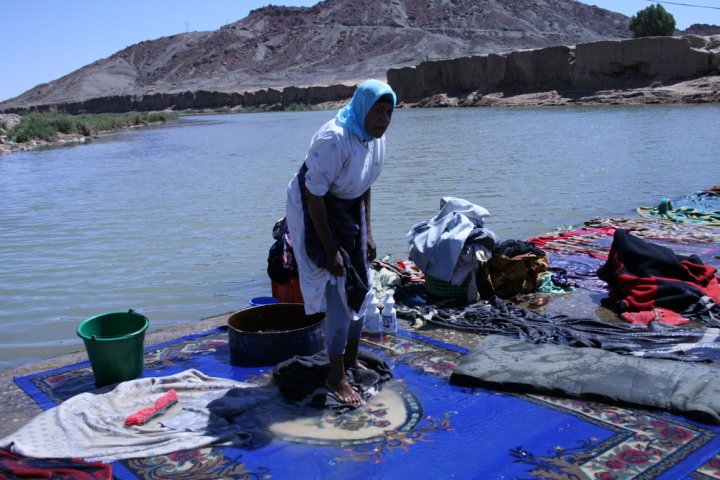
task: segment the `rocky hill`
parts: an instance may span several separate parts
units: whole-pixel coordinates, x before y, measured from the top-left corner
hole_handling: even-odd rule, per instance
[[[141,42],[46,84],[39,85],[18,97],[0,103],[0,110],[69,103],[116,96],[143,96],[185,92],[247,92],[265,88],[338,84],[351,84],[368,77],[384,78],[388,69],[416,65],[422,62],[532,48],[538,48],[629,37],[628,17],[571,0],[382,0],[325,0],[312,7],[266,7],[252,11],[247,17],[211,32],[192,32]]]

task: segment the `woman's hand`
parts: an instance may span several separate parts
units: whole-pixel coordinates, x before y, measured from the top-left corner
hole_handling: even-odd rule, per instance
[[[336,250],[334,254],[326,255],[326,263],[325,267],[332,275],[340,277],[345,275],[345,269],[343,260],[342,256],[339,251]]]

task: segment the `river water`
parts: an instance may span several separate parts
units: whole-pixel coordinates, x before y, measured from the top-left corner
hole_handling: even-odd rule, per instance
[[[152,331],[246,308],[249,298],[271,294],[266,262],[274,222],[284,214],[285,187],[302,160],[313,132],[335,112],[317,111],[183,117],[175,123],[106,135],[87,145],[0,156],[0,370],[84,348],[74,330],[82,320],[101,313],[131,308],[149,317]],[[373,227],[379,254],[389,254],[395,260],[408,257],[406,233],[412,225],[436,215],[442,196],[458,196],[490,210],[486,225],[502,239],[524,239],[600,216],[633,215],[637,206],[656,206],[662,196],[676,198],[720,183],[720,106],[685,106],[433,109],[397,110],[387,136],[387,156],[383,174],[373,189]]]

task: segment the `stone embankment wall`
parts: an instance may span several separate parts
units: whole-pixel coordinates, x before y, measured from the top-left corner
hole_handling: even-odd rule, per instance
[[[473,92],[489,93],[498,91],[515,92],[533,92],[551,89],[566,90],[581,90],[609,88],[634,88],[640,85],[648,85],[653,81],[674,81],[720,74],[720,35],[708,37],[691,36],[681,37],[653,37],[627,40],[603,41],[581,44],[572,47],[562,46],[500,54],[491,54],[440,61],[424,62],[416,66],[389,70],[387,78],[401,101],[412,102],[440,93],[457,94]]]
[[[659,37],[586,43],[573,46],[562,46],[459,58],[442,61],[423,62],[414,67],[391,69],[387,72],[387,79],[401,102],[412,103],[438,94],[459,95],[474,92],[482,94],[501,92],[512,94],[553,90],[572,91],[611,89],[631,89],[649,85],[656,80],[667,82],[720,75],[720,35],[703,37],[691,35],[682,37]],[[103,97],[74,102],[4,110],[0,113],[20,113],[27,111],[81,113],[119,113],[133,111],[146,111],[233,108],[283,109],[293,104],[315,105],[349,99],[354,91],[354,86],[338,84],[329,86],[291,87],[244,92],[196,91]]]
[[[95,98],[82,101],[58,104],[40,105],[29,108],[6,109],[1,113],[22,113],[26,111],[47,112],[63,112],[71,114],[94,113],[121,113],[135,111],[159,111],[168,109],[177,110],[231,108],[235,107],[275,109],[281,109],[294,104],[312,105],[350,98],[353,94],[355,86],[339,85],[304,87],[287,87],[281,90],[271,89],[246,92],[189,91],[177,93],[161,93],[141,95],[121,95]]]

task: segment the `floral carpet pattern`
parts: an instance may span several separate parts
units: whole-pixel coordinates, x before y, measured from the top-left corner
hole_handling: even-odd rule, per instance
[[[273,409],[289,408],[285,405],[268,406],[268,437],[260,448],[218,447],[180,451],[165,455],[113,462],[113,476],[119,479],[207,479],[400,478],[426,479],[449,478],[476,479],[497,478],[530,479],[720,479],[720,426],[697,423],[679,416],[574,399],[539,395],[524,395],[450,386],[447,379],[466,349],[440,342],[415,333],[402,331],[379,339],[363,339],[363,346],[384,358],[391,365],[395,377],[367,406],[341,414],[314,411],[291,422],[274,422]],[[240,367],[231,365],[226,329],[222,328],[146,348],[144,376],[166,376],[193,367],[208,375],[262,384],[270,381],[273,367]],[[15,379],[19,386],[45,410],[79,393],[94,390],[94,379],[88,362]]]

